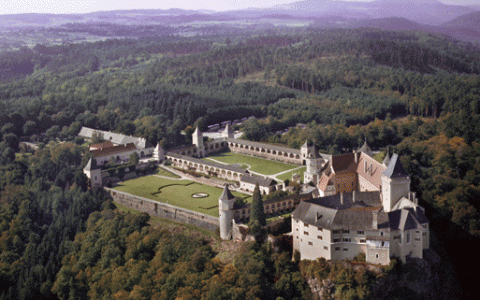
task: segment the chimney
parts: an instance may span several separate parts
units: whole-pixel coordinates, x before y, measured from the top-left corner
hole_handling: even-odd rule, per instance
[[[418,198],[416,198],[416,192],[412,192],[412,202],[417,205],[418,205]]]
[[[356,193],[355,189],[352,193],[352,202],[355,203],[356,201],[355,196],[356,198]]]
[[[343,193],[342,191],[340,194],[340,202],[342,206],[344,204]]]
[[[372,228],[374,229],[378,229],[378,211],[373,211],[372,214]]]
[[[357,163],[358,163],[359,154],[355,149],[354,151],[354,162]]]

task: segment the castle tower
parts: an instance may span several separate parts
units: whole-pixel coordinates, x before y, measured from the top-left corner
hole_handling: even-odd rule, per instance
[[[316,148],[316,147],[314,143],[312,147],[308,147],[308,144],[306,148],[310,150],[309,151],[305,159],[306,165],[306,170],[304,173],[304,183],[311,182],[312,182],[316,185],[318,180],[320,176],[321,169],[323,165],[324,160],[323,159],[319,154]]]
[[[403,197],[408,197],[410,190],[410,185],[411,181],[407,173],[403,167],[401,163],[397,154],[393,154],[391,158],[387,168],[382,174],[382,182],[381,191],[382,195],[383,207],[385,212],[390,212],[399,199]]]
[[[232,138],[233,140],[234,136],[234,132],[231,126],[229,125],[231,124],[227,124],[225,129],[222,133],[222,137],[228,138]]]
[[[159,162],[163,161],[165,155],[165,151],[163,149],[158,143],[153,152],[153,158],[154,160]]]
[[[306,162],[306,160],[309,154],[312,150],[312,148],[309,144],[307,140],[301,147],[301,152],[302,162],[305,166]]]
[[[195,131],[192,135],[192,140],[193,144],[197,147],[197,156],[199,157],[203,157],[205,152],[205,149],[203,139],[203,135],[199,128],[197,127]]]
[[[232,235],[231,233],[232,229],[233,213],[233,209],[235,201],[235,197],[231,193],[228,188],[228,184],[226,184],[223,192],[219,199],[219,219],[220,235],[221,239],[226,240],[231,239]]]
[[[83,172],[90,181],[90,186],[95,189],[101,187],[103,183],[102,182],[102,178],[101,169],[97,166],[96,161],[94,158],[90,158],[90,159],[85,167],[84,166]]]

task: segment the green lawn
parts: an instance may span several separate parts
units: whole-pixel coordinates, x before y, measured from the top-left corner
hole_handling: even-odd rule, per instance
[[[218,217],[218,199],[222,193],[222,189],[205,185],[187,180],[173,180],[161,178],[154,176],[146,176],[119,183],[114,189],[150,199],[195,211],[216,217]],[[244,199],[249,203],[251,200],[251,196],[239,193],[233,192],[233,195]],[[206,193],[210,196],[203,198],[193,198],[192,195],[199,192]]]
[[[291,181],[292,179],[292,175],[295,173],[300,174],[300,177],[303,183],[304,173],[306,171],[306,167],[302,167],[302,168],[295,170],[293,170],[284,174],[277,176],[277,178],[284,181],[287,179]]]
[[[161,167],[159,167],[158,170],[157,175],[159,175],[172,178],[180,178],[179,176],[166,170]]]
[[[271,175],[296,168],[297,166],[292,164],[288,164],[280,162],[268,160],[251,156],[230,152],[226,152],[207,157],[221,162],[229,164],[235,164],[244,166],[249,164],[251,171],[257,172],[266,175]]]

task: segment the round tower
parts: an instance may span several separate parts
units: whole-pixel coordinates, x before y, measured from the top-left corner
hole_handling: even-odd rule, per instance
[[[318,179],[319,179],[321,170],[323,166],[324,161],[322,157],[318,152],[314,143],[313,146],[306,148],[309,150],[305,158],[306,170],[304,173],[304,183],[311,182],[313,182],[316,186]]]
[[[235,201],[235,197],[231,193],[228,188],[228,184],[226,184],[224,190],[222,194],[219,198],[219,218],[220,236],[222,240],[227,240],[232,238],[232,232],[233,210]]]

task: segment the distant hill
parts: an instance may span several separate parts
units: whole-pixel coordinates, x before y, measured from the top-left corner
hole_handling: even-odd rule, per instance
[[[308,0],[291,3],[287,5],[280,5],[275,7],[275,9],[286,10],[296,14],[317,15],[325,14],[336,15],[340,15],[347,18],[358,19],[378,19],[392,17],[396,17],[405,18],[418,23],[433,25],[437,25],[465,14],[475,11],[475,9],[470,7],[453,5],[446,5],[438,1],[434,0],[379,0],[371,2],[355,2],[324,0]]]
[[[374,28],[391,31],[402,31],[417,30],[424,31],[428,28],[426,25],[422,25],[404,18],[394,17],[389,18],[373,19],[367,20],[355,21],[350,23],[349,27],[354,28],[363,28],[365,27]]]
[[[476,11],[478,12],[473,12],[456,18],[441,25],[445,26],[443,27],[458,28],[466,28],[476,30],[480,30],[480,11]]]

